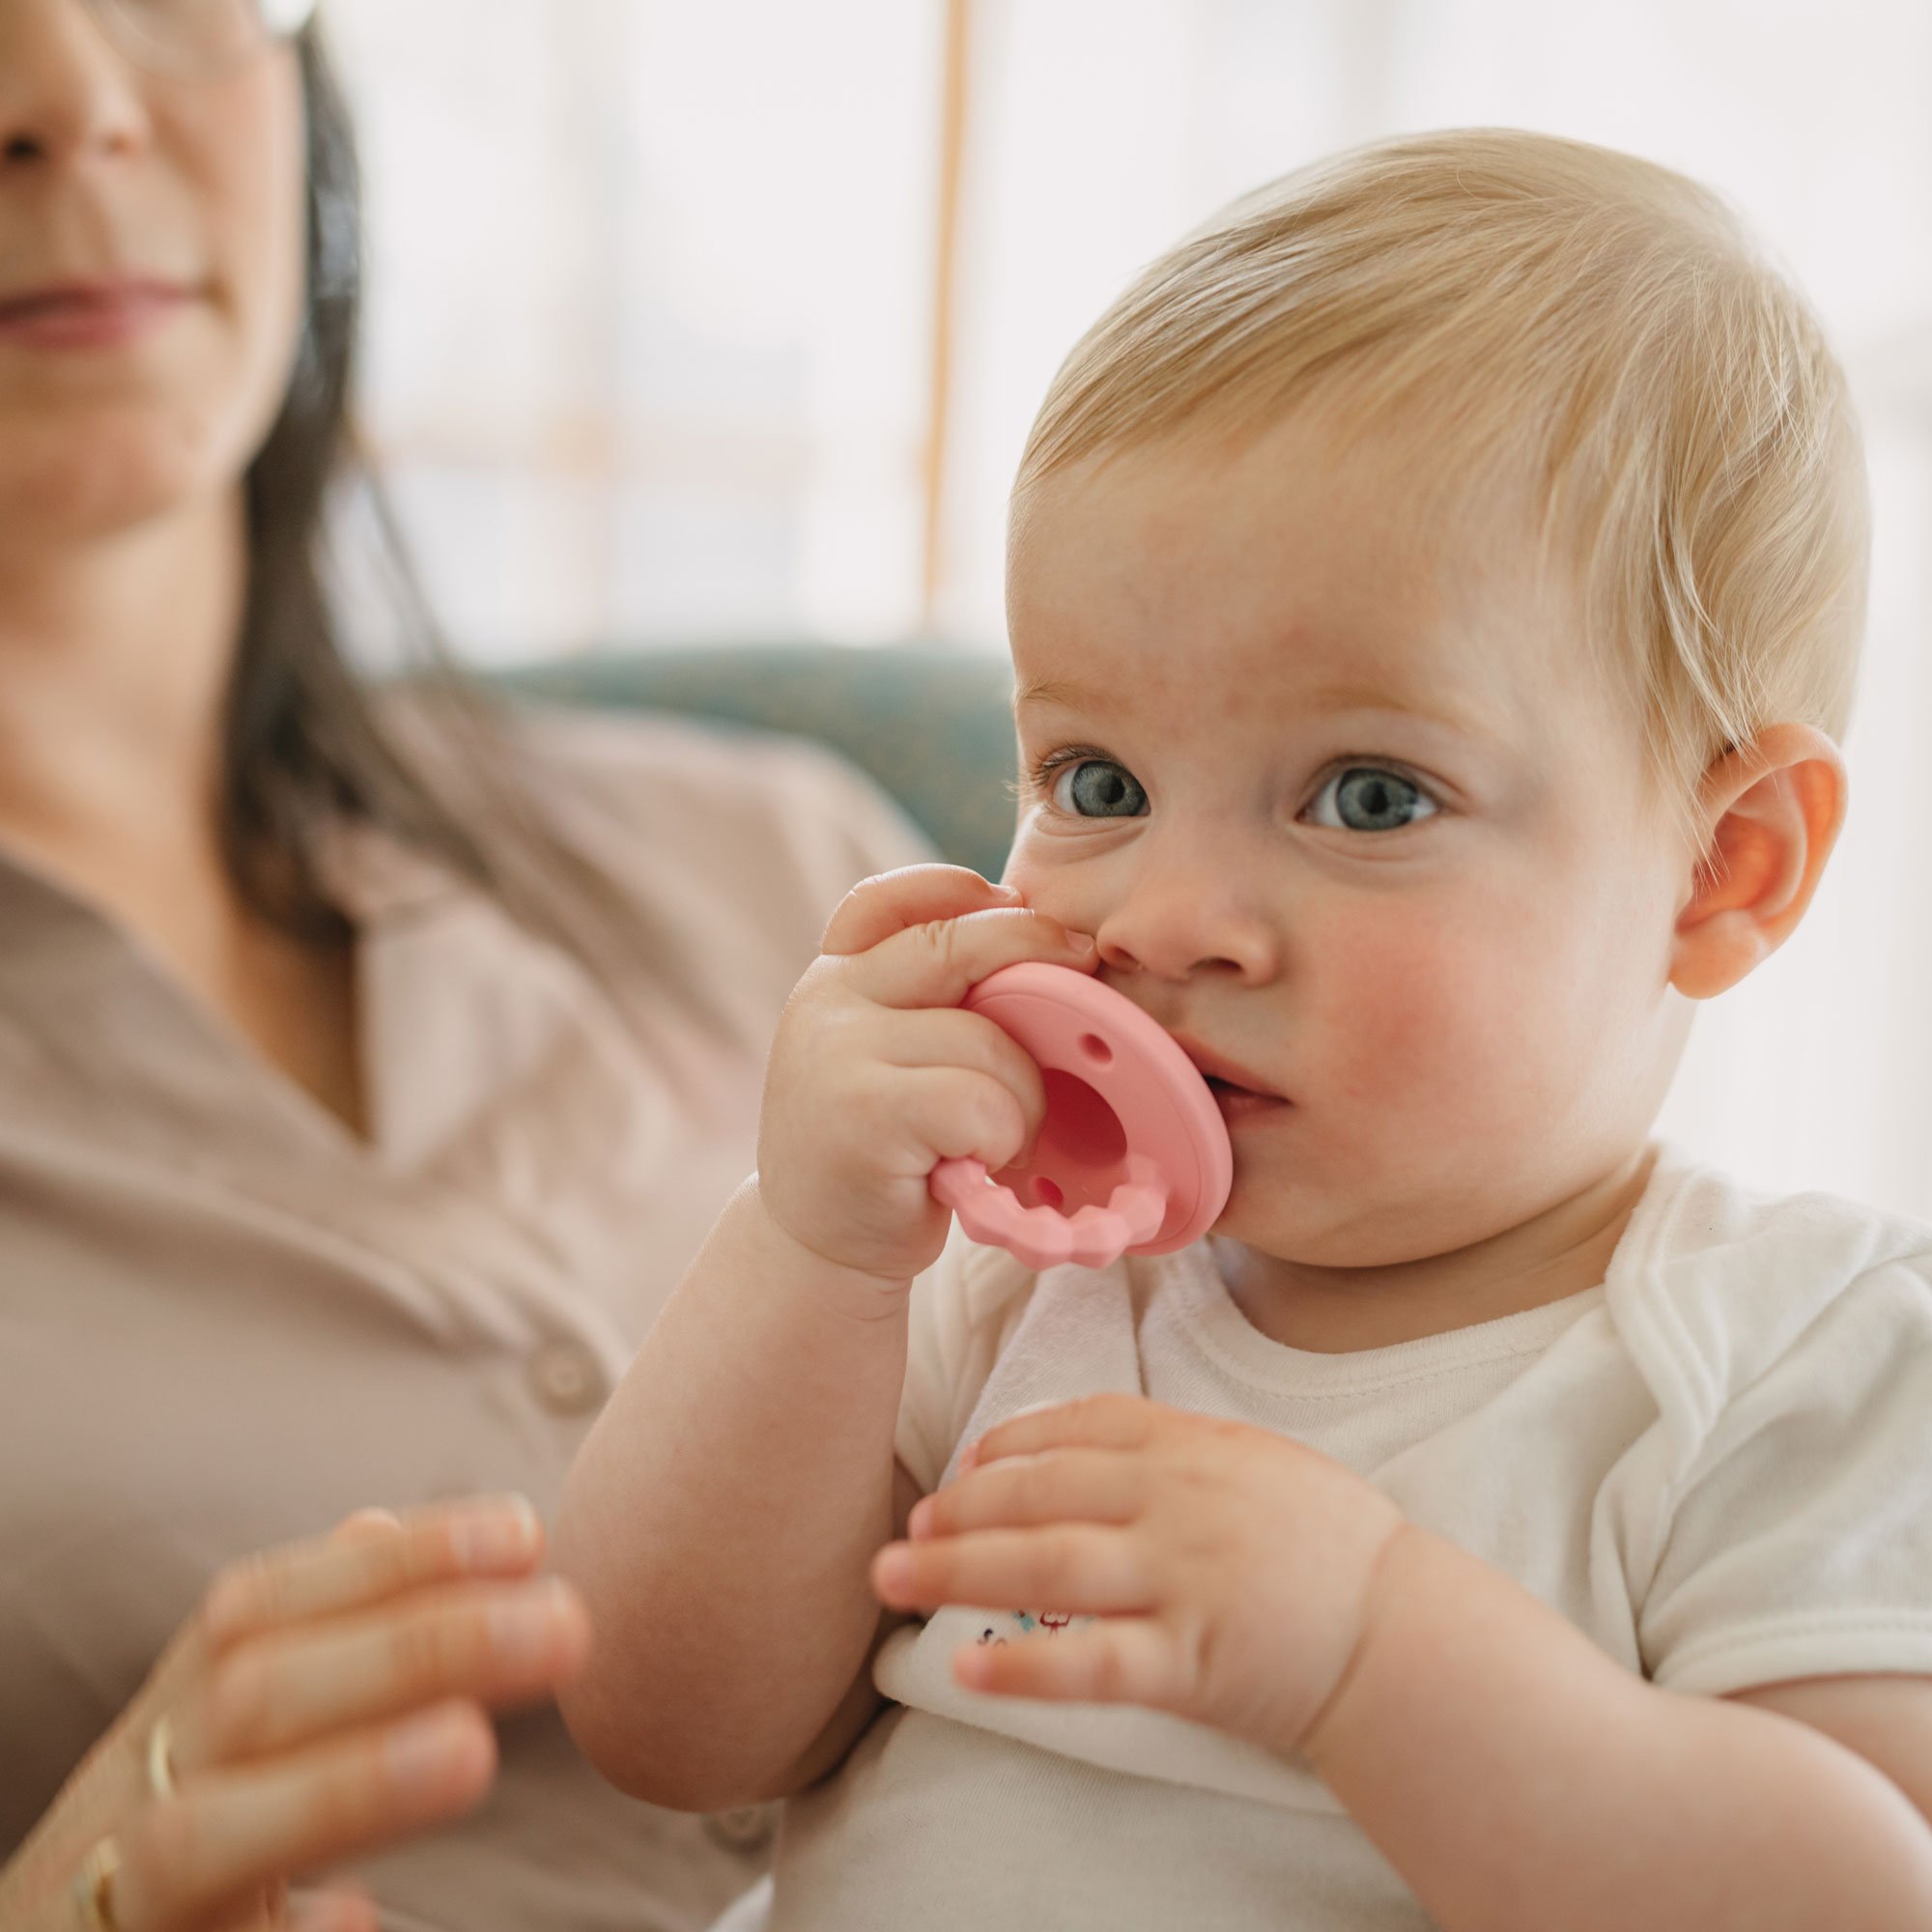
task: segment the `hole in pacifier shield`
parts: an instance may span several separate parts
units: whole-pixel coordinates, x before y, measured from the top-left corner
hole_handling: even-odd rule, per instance
[[[1045,1121],[1033,1156],[1024,1168],[1012,1167],[995,1179],[1013,1189],[1025,1204],[1049,1206],[1070,1213],[1089,1204],[1104,1205],[1124,1176],[1127,1136],[1116,1112],[1094,1087],[1064,1069],[1048,1068],[1043,1075],[1046,1103]]]

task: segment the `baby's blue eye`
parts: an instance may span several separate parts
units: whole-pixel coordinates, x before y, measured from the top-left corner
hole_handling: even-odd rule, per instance
[[[1358,766],[1343,770],[1325,784],[1311,808],[1319,824],[1357,832],[1380,832],[1401,829],[1435,813],[1438,808],[1415,783],[1397,773],[1380,768]],[[1332,799],[1329,816],[1321,816],[1321,808]]]
[[[1125,768],[1110,760],[1089,759],[1066,765],[1053,778],[1052,800],[1059,809],[1085,817],[1126,817],[1138,815],[1148,808],[1146,791]]]

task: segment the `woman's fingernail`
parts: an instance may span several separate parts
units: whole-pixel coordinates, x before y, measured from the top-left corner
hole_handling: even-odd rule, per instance
[[[451,1540],[458,1561],[467,1569],[481,1569],[518,1561],[533,1554],[540,1544],[541,1526],[534,1507],[527,1498],[517,1493],[458,1515],[451,1525]]]
[[[904,1544],[887,1546],[874,1562],[875,1580],[880,1588],[892,1591],[901,1590],[911,1582],[914,1566],[913,1553]]]
[[[389,1771],[398,1787],[412,1790],[442,1781],[454,1765],[474,1748],[474,1727],[460,1712],[443,1709],[412,1719],[391,1732],[383,1747]]]
[[[356,1511],[337,1525],[333,1535],[337,1537],[366,1535],[375,1533],[389,1534],[401,1532],[403,1525],[399,1517],[389,1510],[379,1507],[367,1507]]]
[[[1067,943],[1070,950],[1078,955],[1085,955],[1094,952],[1096,942],[1094,935],[1079,932],[1069,931],[1067,935]]]
[[[319,1892],[300,1895],[291,1899],[289,1909],[290,1932],[348,1932],[348,1928],[360,1928],[372,1922],[372,1917],[363,1898],[333,1892]]]
[[[564,1612],[564,1585],[554,1577],[532,1590],[492,1605],[487,1614],[492,1648],[499,1662],[520,1667],[532,1667],[546,1662],[556,1647]]]

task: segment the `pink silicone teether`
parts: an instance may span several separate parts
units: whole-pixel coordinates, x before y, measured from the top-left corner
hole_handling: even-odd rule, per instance
[[[1205,1234],[1218,1216],[1232,1188],[1232,1151],[1224,1121],[1205,1080],[1177,1043],[1131,1001],[1084,974],[1039,962],[1024,962],[993,974],[971,989],[962,1005],[992,1019],[1033,1057],[1044,1072],[1047,1103],[1045,1123],[1030,1157],[992,1176],[979,1159],[942,1160],[929,1178],[932,1196],[953,1208],[969,1236],[1006,1249],[1036,1269],[1067,1262],[1101,1267],[1126,1252],[1152,1254],[1176,1250]]]

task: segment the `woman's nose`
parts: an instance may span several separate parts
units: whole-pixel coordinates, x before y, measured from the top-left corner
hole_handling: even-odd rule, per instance
[[[1178,983],[1205,971],[1231,974],[1249,984],[1264,984],[1277,976],[1281,958],[1281,933],[1275,907],[1268,903],[1261,863],[1247,863],[1233,848],[1159,850],[1151,839],[1142,845],[1125,892],[1095,930],[1101,964],[1120,973],[1143,972]]]
[[[148,125],[139,73],[110,43],[83,0],[0,0],[0,162],[8,176],[29,167],[131,151],[145,139]]]

